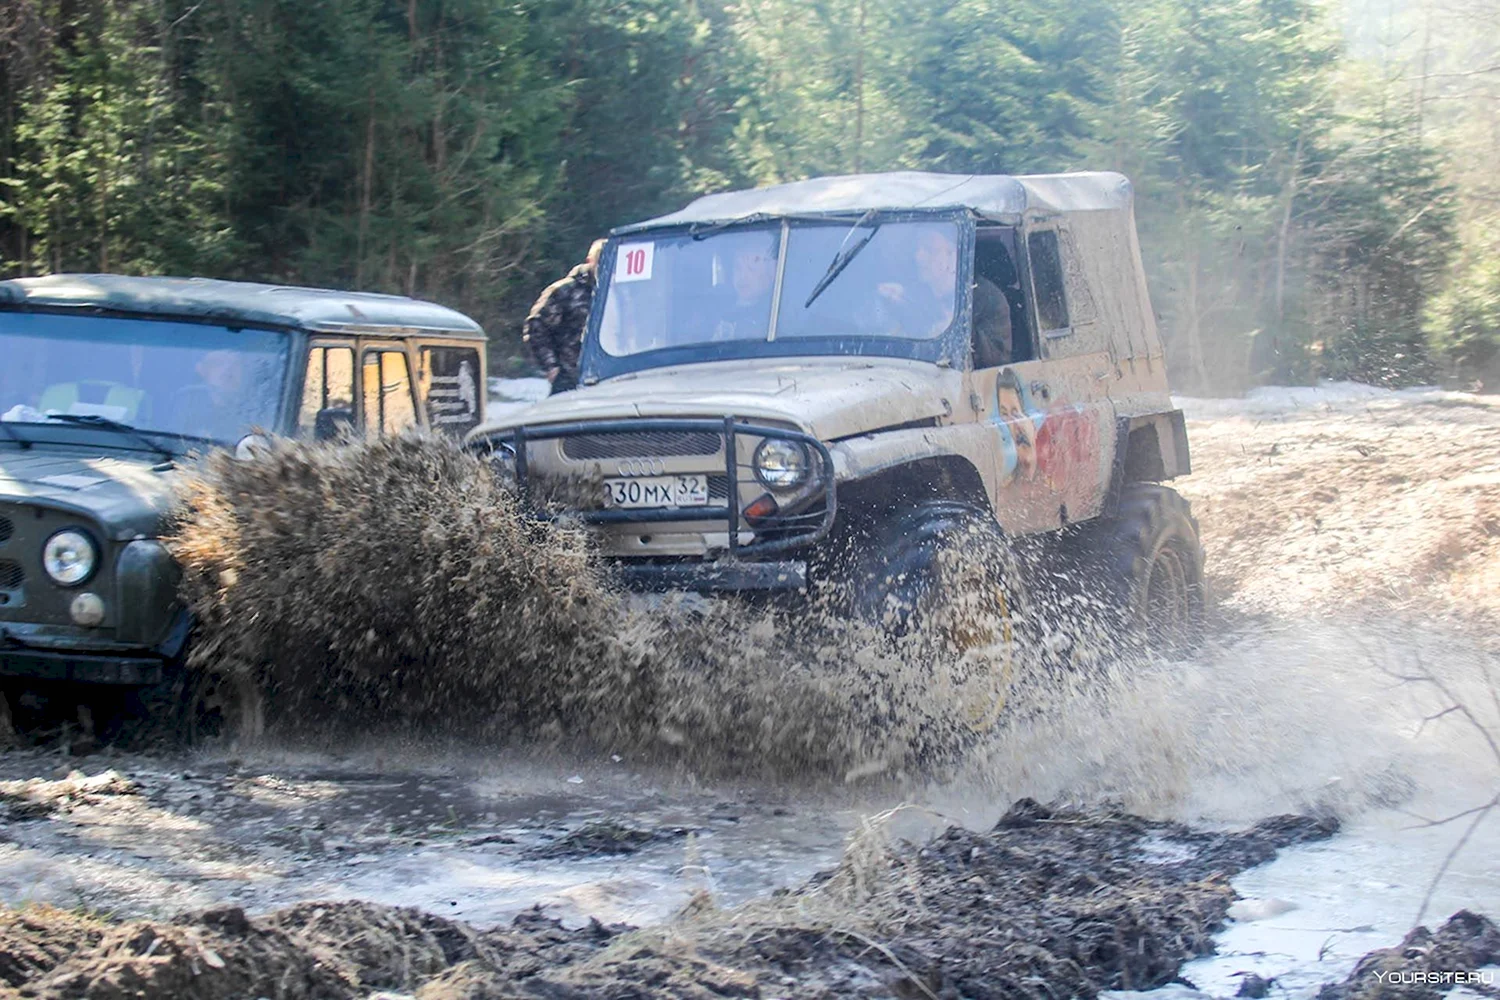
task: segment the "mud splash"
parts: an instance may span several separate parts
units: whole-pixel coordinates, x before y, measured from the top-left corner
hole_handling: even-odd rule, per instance
[[[252,463],[212,455],[191,484],[171,544],[185,570],[184,591],[201,624],[191,663],[198,672],[262,694],[272,723],[288,732],[329,727],[462,730],[479,738],[580,741],[596,748],[690,758],[701,773],[839,776],[903,772],[950,761],[974,740],[962,709],[988,664],[984,650],[959,657],[921,633],[894,644],[868,626],[821,614],[790,615],[732,600],[669,600],[645,609],[615,586],[580,528],[529,520],[484,463],[441,441],[404,437],[336,449],[287,443]]]

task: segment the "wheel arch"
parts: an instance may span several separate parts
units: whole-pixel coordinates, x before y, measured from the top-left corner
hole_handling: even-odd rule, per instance
[[[1191,460],[1183,412],[1179,409],[1118,417],[1116,421],[1116,439],[1109,486],[1103,511],[1103,516],[1113,516],[1118,509],[1120,498],[1125,487],[1133,483],[1161,483],[1191,473]]]
[[[964,503],[993,516],[993,508],[980,471],[969,458],[955,453],[926,456],[888,465],[859,478],[840,481],[837,485],[840,514],[860,519],[885,515],[894,510],[936,500],[950,500]]]
[[[906,428],[845,439],[829,445],[835,462],[839,508],[844,511],[872,510],[883,513],[902,503],[909,505],[935,499],[952,499],[968,503],[994,516],[993,475],[984,471],[993,452],[990,430],[976,423],[929,428]]]

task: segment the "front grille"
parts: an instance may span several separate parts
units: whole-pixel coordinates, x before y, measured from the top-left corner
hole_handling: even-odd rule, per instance
[[[0,545],[9,540],[13,532],[13,524],[8,518],[0,517]]]
[[[709,475],[708,480],[708,495],[711,500],[724,501],[728,499],[729,492],[728,487],[728,477],[721,475],[717,476]]]
[[[577,460],[648,457],[709,456],[720,453],[722,435],[705,431],[678,432],[649,431],[643,432],[601,433],[563,437],[563,453],[567,458]]]
[[[0,591],[7,590],[13,590],[19,588],[24,580],[24,573],[20,563],[10,560],[0,560]]]

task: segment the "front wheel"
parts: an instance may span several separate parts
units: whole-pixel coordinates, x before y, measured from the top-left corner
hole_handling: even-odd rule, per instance
[[[249,678],[238,675],[228,676],[191,665],[185,651],[165,663],[163,679],[159,683],[132,691],[124,711],[116,717],[113,738],[125,737],[126,742],[144,746],[158,744],[194,746],[213,739],[232,741],[254,739],[264,731],[264,704],[260,691]]]
[[[927,501],[887,518],[862,543],[850,581],[853,613],[898,641],[907,637],[937,644],[943,652],[957,654],[960,710],[964,724],[979,732],[994,727],[1011,692],[1023,594],[1017,564],[996,522],[985,510],[957,501]]]

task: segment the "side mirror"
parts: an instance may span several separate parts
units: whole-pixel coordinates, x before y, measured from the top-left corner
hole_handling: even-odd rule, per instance
[[[355,425],[352,409],[347,407],[328,407],[317,412],[314,423],[314,441],[335,441],[353,433]]]

